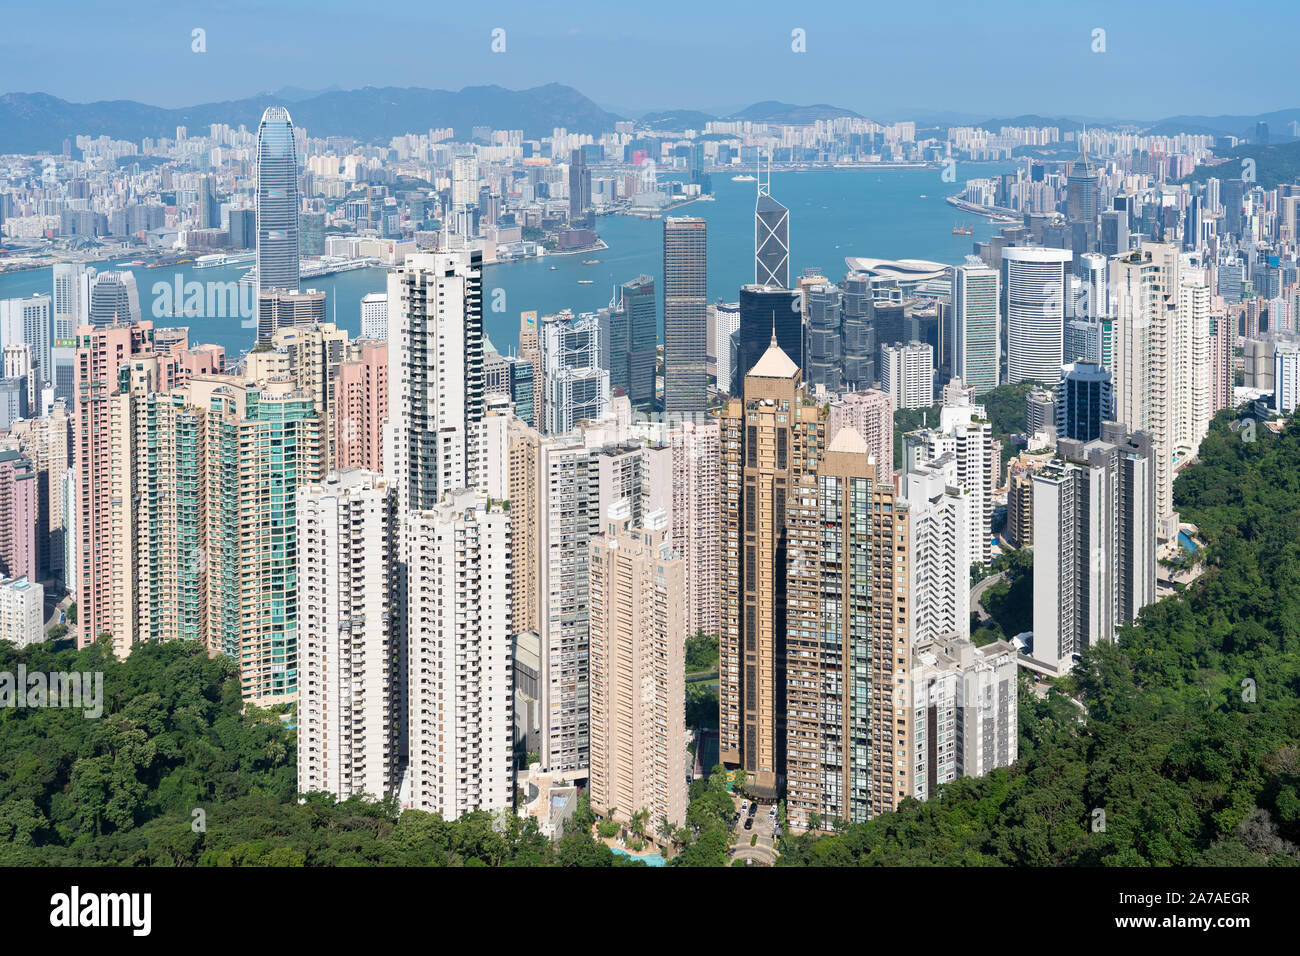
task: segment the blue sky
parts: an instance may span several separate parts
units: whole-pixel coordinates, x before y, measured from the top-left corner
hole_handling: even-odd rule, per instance
[[[603,2],[533,3],[430,0],[367,3],[354,0],[210,0],[205,3],[101,0],[48,0],[17,5],[11,0],[0,11],[0,91],[42,91],[75,101],[131,99],[172,108],[286,87],[422,86],[453,89],[485,83],[520,88],[554,81],[572,85],[611,110],[690,108],[727,111],[762,99],[841,105],[878,119],[904,118],[916,110],[966,112],[983,118],[1028,113],[1152,119],[1175,114],[1255,113],[1300,106],[1293,70],[1300,3],[1278,2],[1063,2],[1059,0],[856,0],[852,2]],[[206,30],[206,53],[191,52],[191,30]],[[491,52],[491,30],[505,29],[506,52]],[[1092,53],[1093,29],[1105,29],[1106,52]],[[806,53],[791,52],[794,29],[805,31]]]

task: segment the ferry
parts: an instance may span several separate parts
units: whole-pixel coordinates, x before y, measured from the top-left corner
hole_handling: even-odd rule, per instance
[[[746,174],[742,174],[731,177],[731,181],[736,182],[756,182],[756,177]]]

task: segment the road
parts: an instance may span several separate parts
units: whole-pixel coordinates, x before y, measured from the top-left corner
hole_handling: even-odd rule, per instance
[[[1006,580],[1007,572],[1003,571],[983,579],[972,588],[970,594],[970,611],[979,614],[980,623],[992,617],[982,603],[982,598],[987,589],[999,580]]]

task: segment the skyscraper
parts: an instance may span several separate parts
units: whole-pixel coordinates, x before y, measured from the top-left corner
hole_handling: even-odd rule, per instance
[[[1118,627],[1135,621],[1139,610],[1155,599],[1155,515],[1154,445],[1149,436],[1139,433],[1129,436],[1122,426],[1106,422],[1101,439],[1086,443],[1063,439],[1058,444],[1058,458],[1033,475],[1034,595],[1033,657],[1059,673],[1067,672],[1084,649],[1100,641],[1113,641]]]
[[[1201,272],[1185,266],[1177,245],[1144,242],[1141,249],[1112,261],[1111,284],[1116,300],[1112,370],[1114,378],[1114,420],[1148,434],[1155,448],[1157,530],[1162,539],[1171,539],[1177,535],[1178,519],[1173,507],[1172,487],[1178,466],[1196,452],[1210,420],[1212,381],[1209,297]]]
[[[114,633],[113,616],[114,554],[126,534],[114,536],[113,511],[122,504],[120,495],[115,507],[111,487],[112,442],[110,436],[111,400],[120,390],[119,372],[125,362],[152,350],[153,322],[142,322],[132,325],[120,324],[104,327],[80,326],[77,331],[76,372],[74,395],[73,455],[75,464],[75,507],[71,516],[77,540],[74,545],[76,579],[68,582],[78,605],[76,632],[78,647],[90,646],[103,633]],[[131,640],[131,635],[115,635],[121,643],[116,646],[124,653]]]
[[[738,398],[742,393],[746,375],[768,348],[774,333],[783,352],[803,368],[804,342],[800,297],[798,292],[783,288],[746,285],[740,289],[740,324],[735,336],[735,363],[732,368],[730,395]]]
[[[575,314],[567,311],[542,317],[541,344],[545,381],[546,433],[551,434],[564,434],[574,429],[579,421],[599,419],[608,411],[610,396],[610,373],[602,364],[601,323],[594,313]]]
[[[838,287],[828,282],[818,282],[805,287],[803,291],[803,303],[806,314],[805,341],[806,345],[805,360],[806,381],[809,389],[821,384],[828,392],[837,393],[843,390],[844,382],[843,373],[844,361],[841,310],[841,295]]]
[[[1059,376],[1063,352],[1065,273],[1073,258],[1068,250],[1033,247],[1008,247],[1002,251],[1003,266],[1006,272],[1007,326],[1007,356],[1008,382],[1014,384],[1029,380],[1053,385]]]
[[[720,645],[720,760],[728,766],[743,768],[755,793],[775,795],[785,775],[786,747],[787,576],[786,523],[787,500],[804,472],[814,470],[827,440],[820,407],[803,402],[800,367],[771,338],[768,350],[746,374],[743,395],[731,398],[722,414],[721,484],[722,570]]]
[[[888,344],[881,348],[881,388],[890,395],[895,408],[924,408],[934,404],[934,374],[933,351],[930,345],[916,342],[905,345]]]
[[[387,297],[386,293],[372,293],[364,296],[361,301],[361,338],[381,340],[386,339],[388,332],[388,326]]]
[[[277,331],[286,328],[308,329],[325,322],[326,308],[326,295],[324,291],[308,290],[300,292],[296,289],[289,291],[278,289],[264,289],[258,295],[258,321],[257,344],[262,345],[269,344]]]
[[[591,168],[587,165],[585,154],[582,147],[571,150],[568,172],[570,222],[582,219],[591,205]]]
[[[895,807],[910,791],[910,714],[903,691],[910,668],[909,604],[894,597],[908,577],[909,511],[896,503],[892,480],[878,480],[867,446],[855,429],[845,428],[834,437],[816,469],[798,476],[790,490],[787,520],[788,630],[785,641],[787,773],[787,815],[792,829],[801,830],[836,822],[859,823]]]
[[[300,489],[297,511],[297,570],[301,609],[299,626],[300,692],[298,711],[298,792],[325,791],[342,800],[364,793],[375,799],[397,793],[401,757],[405,749],[395,730],[405,723],[403,673],[405,635],[396,633],[393,602],[397,554],[396,502],[391,488],[382,477],[367,471],[349,470]]]
[[[325,480],[327,419],[316,409],[312,396],[291,383],[218,382],[198,404],[208,409],[208,457],[210,464],[207,565],[212,598],[209,614],[210,643],[239,662],[243,697],[263,706],[296,699],[298,688],[298,629],[302,598],[297,585],[297,509],[299,485]],[[200,384],[192,381],[188,387],[193,394]]]
[[[130,324],[142,320],[138,291],[133,273],[127,272],[101,272],[94,277],[90,292],[89,325],[101,328],[117,324]]]
[[[266,108],[259,125],[257,147],[257,204],[256,208],[258,292],[273,289],[296,292],[300,286],[299,265],[300,258],[298,173],[293,122],[287,110],[279,105]]]
[[[755,253],[755,284],[783,289],[790,289],[789,210],[770,195],[770,165],[765,174],[760,163],[755,211],[754,245]]]
[[[874,323],[871,316],[873,295],[869,276],[860,272],[850,272],[840,284],[844,363],[843,379],[847,387],[858,390],[869,387],[878,379],[876,367],[877,343]]]
[[[0,577],[37,579],[38,547],[36,532],[39,496],[36,471],[31,462],[15,450],[0,450]]]
[[[621,285],[619,308],[626,315],[627,329],[627,394],[633,405],[644,410],[653,410],[656,394],[658,323],[658,310],[654,278],[647,275],[642,275]]]
[[[384,471],[395,478],[401,507],[422,510],[435,506],[445,492],[472,487],[477,472],[479,433],[484,411],[481,252],[415,253],[387,276],[390,328],[388,340],[389,421],[385,449],[393,458]]]
[[[994,388],[1000,383],[1000,352],[999,285],[997,272],[980,263],[968,264],[950,269],[952,288],[952,317],[949,358],[952,375],[960,378],[979,395]]]
[[[704,412],[707,406],[707,288],[706,284],[707,254],[706,222],[703,218],[667,217],[663,220],[664,276],[664,411],[671,415],[694,415]]]
[[[1001,478],[1001,445],[994,435],[991,423],[983,419],[983,407],[973,405],[963,396],[941,408],[938,426],[907,433],[903,437],[903,470],[906,475],[921,469],[921,465],[941,466],[949,455],[955,463],[955,472],[947,473],[949,481],[970,494],[971,528],[969,558],[970,562],[987,562],[991,557],[993,499]]]
[[[52,303],[53,337],[51,351],[51,381],[55,389],[54,397],[72,407],[75,357],[75,330],[80,326],[90,324],[91,285],[95,269],[80,263],[56,263],[53,267],[53,299]]]
[[[633,523],[627,504],[616,506],[604,519],[603,533],[590,538],[591,732],[590,790],[593,810],[625,823],[642,809],[649,812],[647,829],[656,833],[663,818],[674,827],[684,825],[687,800],[685,750],[684,687],[687,594],[683,559],[673,551],[665,514],[661,510],[646,516],[640,527]]]
[[[878,475],[882,478],[893,475],[893,403],[889,393],[875,389],[866,389],[861,391],[846,393],[830,403],[828,433],[832,439],[842,427],[853,427],[862,436],[873,456]]]
[[[1087,442],[1101,438],[1102,422],[1113,420],[1112,407],[1112,374],[1098,364],[1080,361],[1064,366],[1055,399],[1056,429],[1058,437]]]
[[[719,481],[720,427],[717,419],[703,422],[677,422],[669,429],[668,440],[671,449],[672,539],[673,550],[683,558],[687,596],[685,606],[687,635],[719,634],[720,538],[719,507]]]
[[[511,600],[511,512],[478,492],[458,491],[431,508],[412,513],[404,532],[408,535],[409,601],[406,614],[409,655],[408,705],[410,806],[452,819],[475,810],[497,811],[512,806],[514,795]]]
[[[580,440],[545,439],[537,446],[537,543],[539,622],[542,667],[541,688],[541,769],[571,780],[588,776],[590,734],[589,545],[592,534],[599,533],[599,490],[588,450]]]
[[[736,345],[734,334],[738,331],[740,323],[739,302],[727,303],[720,301],[708,307],[709,327],[709,339],[714,372],[717,389],[721,392],[729,394],[731,389],[736,356]]]
[[[335,469],[358,468],[381,473],[383,465],[383,427],[388,418],[388,351],[384,341],[362,340],[355,344],[356,354],[337,366],[331,386],[332,396],[328,407],[333,420],[331,430],[335,450],[332,459]]]

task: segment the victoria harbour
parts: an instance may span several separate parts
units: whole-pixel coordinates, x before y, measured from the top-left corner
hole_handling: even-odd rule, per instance
[[[988,219],[965,216],[943,200],[955,187],[941,179],[942,169],[888,168],[791,170],[773,175],[773,192],[790,208],[792,276],[814,267],[833,282],[843,276],[845,256],[922,259],[958,265],[978,241],[988,239],[998,228]],[[662,273],[662,221],[613,214],[599,219],[596,229],[610,248],[594,254],[599,264],[583,265],[584,255],[552,255],[490,265],[484,271],[484,323],[489,338],[503,354],[517,346],[520,311],[548,314],[568,309],[580,314],[609,305],[614,286],[646,273],[659,281]],[[708,285],[710,300],[734,300],[738,287],[753,280],[752,247],[754,184],[717,175],[714,184],[715,200],[690,202],[667,215],[698,216],[708,221]],[[242,265],[196,269],[192,264],[158,269],[129,265],[124,257],[96,264],[100,271],[118,269],[135,273],[143,315],[159,326],[188,325],[191,342],[221,344],[232,357],[252,346],[252,332],[231,315],[170,320],[154,288],[192,282],[236,283],[249,267]],[[360,298],[386,288],[386,269],[377,266],[306,280],[303,285],[327,292],[326,316],[354,335],[360,330]],[[50,292],[50,269],[0,274],[0,299]],[[966,167],[968,176],[990,176],[1016,169],[1016,163],[971,164]],[[954,235],[951,227],[960,222],[973,228],[973,235]],[[504,289],[504,300],[492,292]]]

